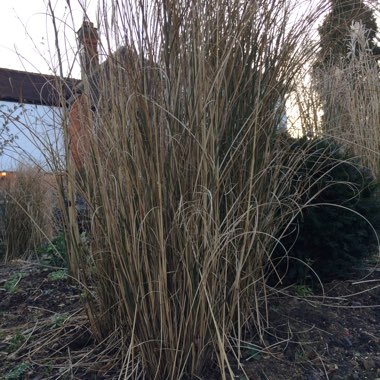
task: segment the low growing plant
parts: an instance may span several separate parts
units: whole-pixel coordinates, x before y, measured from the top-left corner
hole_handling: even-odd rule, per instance
[[[294,290],[297,296],[301,297],[305,297],[310,296],[313,294],[313,290],[309,286],[303,285],[295,285],[294,288]]]
[[[4,287],[7,291],[12,293],[16,293],[18,289],[18,285],[21,280],[25,275],[24,273],[20,272],[19,273],[15,273],[5,282]]]
[[[49,273],[48,278],[53,281],[58,281],[67,279],[68,274],[66,269],[61,269],[63,270],[52,271],[54,272]]]
[[[65,312],[64,314],[57,313],[53,315],[51,319],[52,321],[52,326],[53,328],[57,328],[62,327],[68,318],[68,316]]]
[[[24,376],[26,372],[30,367],[30,363],[26,362],[22,362],[15,367],[5,375],[5,380],[18,380],[26,377]]]
[[[15,333],[11,338],[9,342],[8,352],[12,353],[13,352],[17,351],[22,345],[25,341],[26,340],[25,336],[21,330],[19,329],[17,329]]]
[[[56,236],[50,241],[40,246],[37,250],[37,254],[40,260],[45,264],[60,267],[67,267],[67,254],[65,238],[63,233],[61,233]]]

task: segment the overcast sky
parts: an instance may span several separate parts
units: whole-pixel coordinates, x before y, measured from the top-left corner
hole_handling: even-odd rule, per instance
[[[51,19],[47,14],[47,0],[1,0],[0,25],[0,67],[37,72],[48,74],[57,69],[57,60],[55,56],[54,41],[54,36]],[[77,0],[70,1],[74,17],[74,29],[72,25],[72,21],[68,11],[67,0],[51,0],[59,24],[60,44],[67,43],[63,50],[68,50],[70,55],[65,58],[66,62],[72,62],[74,52],[76,51],[75,32],[80,26],[83,19],[83,12]],[[96,22],[96,0],[81,0],[89,9],[89,16],[92,21]],[[75,68],[74,75],[79,76],[79,68]]]
[[[48,16],[47,0],[1,0],[0,23],[0,67],[50,74],[57,71],[58,60],[55,54],[54,39],[51,17]],[[69,74],[69,68],[73,61],[77,50],[76,45],[75,32],[79,29],[83,19],[83,5],[87,10],[90,20],[96,24],[96,12],[98,0],[51,0],[57,20],[59,31],[59,38],[62,51],[66,54],[62,57],[65,62],[65,75]],[[301,13],[305,12],[308,4],[313,4],[316,0],[298,0],[297,6]],[[80,77],[80,68],[75,66],[71,76]],[[70,3],[74,20],[72,20],[67,3]],[[375,5],[380,0],[371,0]]]
[[[0,67],[5,68],[49,74],[57,72],[57,67],[53,67],[58,61],[55,55],[54,36],[51,19],[47,14],[47,0],[0,0],[1,4],[0,21]],[[8,124],[10,134],[18,137],[12,144],[8,145],[0,156],[0,171],[16,170],[20,162],[38,163],[44,167],[46,150],[44,146],[48,140],[54,144],[60,144],[60,128],[52,128],[61,124],[53,118],[56,111],[48,107],[25,105],[19,122],[15,122],[16,113],[21,111],[14,103],[0,102],[0,141],[7,139],[6,131],[2,131],[4,115],[12,114],[12,122]],[[57,20],[62,48],[62,52],[69,50],[69,56],[63,58],[68,62],[73,62],[76,45],[75,33],[82,23],[83,17],[83,12],[77,0],[71,0],[75,26],[71,27],[73,21],[70,19],[66,0],[51,0]],[[96,0],[86,1],[90,7],[89,16],[96,24]],[[70,75],[79,78],[81,69],[77,66]],[[66,65],[64,74],[67,75],[69,71],[69,65]],[[13,113],[7,109],[14,109]],[[28,129],[37,133],[30,133]],[[24,127],[29,125],[29,129]]]

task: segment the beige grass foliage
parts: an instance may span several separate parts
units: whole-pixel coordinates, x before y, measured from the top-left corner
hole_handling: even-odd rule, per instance
[[[308,32],[317,13],[310,12],[308,19],[288,19],[297,5],[288,0],[232,1],[166,1],[113,2],[101,5],[100,28],[102,35],[102,53],[107,56],[107,62],[84,78],[82,98],[87,104],[82,122],[85,131],[87,148],[81,164],[70,161],[70,137],[66,128],[67,188],[69,204],[74,204],[74,194],[79,194],[87,201],[91,223],[85,243],[79,238],[74,207],[69,207],[67,215],[70,265],[72,273],[92,291],[88,293],[88,314],[98,340],[112,337],[118,346],[125,378],[178,379],[201,374],[211,359],[217,364],[223,379],[234,376],[231,360],[241,361],[241,346],[245,335],[255,330],[261,340],[268,322],[266,278],[273,269],[270,259],[277,235],[299,210],[297,202],[305,188],[295,193],[289,193],[290,180],[304,157],[292,157],[290,168],[281,165],[283,155],[288,155],[286,139],[277,129],[283,116],[284,101],[302,67],[313,55],[315,47],[310,42]],[[68,117],[64,118],[64,126],[68,128]]]
[[[380,85],[379,66],[368,46],[365,29],[361,23],[356,22],[352,25],[350,39],[346,41],[350,46],[350,53],[348,59],[341,64],[317,70],[315,83],[317,91],[320,95],[324,117],[322,124],[323,133],[335,139],[350,148],[360,158],[362,163],[371,169],[378,178],[380,171],[380,159],[379,155],[380,139]]]
[[[52,237],[53,230],[52,223],[52,208],[53,194],[51,185],[53,178],[49,176],[34,166],[24,165],[19,165],[16,171],[9,173],[1,178],[0,186],[1,192],[2,213],[1,224],[4,255],[3,260],[7,262],[13,259],[24,258],[28,255],[33,253],[43,243]]]

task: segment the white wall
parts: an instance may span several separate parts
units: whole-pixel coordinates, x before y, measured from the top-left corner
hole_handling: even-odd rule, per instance
[[[48,171],[56,170],[49,164],[53,155],[62,157],[62,134],[60,112],[60,108],[35,105],[23,105],[15,103],[0,101],[0,148],[5,142],[5,146],[0,155],[0,171],[15,171],[20,164],[35,164]],[[8,142],[12,137],[16,137],[12,142]]]

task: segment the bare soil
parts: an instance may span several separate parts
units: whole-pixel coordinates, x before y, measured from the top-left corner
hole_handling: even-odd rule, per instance
[[[235,366],[236,379],[268,379],[272,380],[299,379],[311,380],[326,379],[339,380],[380,379],[380,269],[372,266],[356,273],[351,280],[330,282],[324,286],[324,291],[310,293],[308,288],[294,287],[274,291],[269,297],[269,326],[264,336],[264,345],[255,335],[243,346],[241,366]],[[80,288],[67,278],[62,270],[42,266],[36,263],[21,261],[16,261],[0,268],[0,380],[23,379],[37,380],[54,379],[117,379],[119,371],[114,361],[116,348],[104,342],[100,343],[92,336]],[[220,379],[211,363],[202,379]]]

